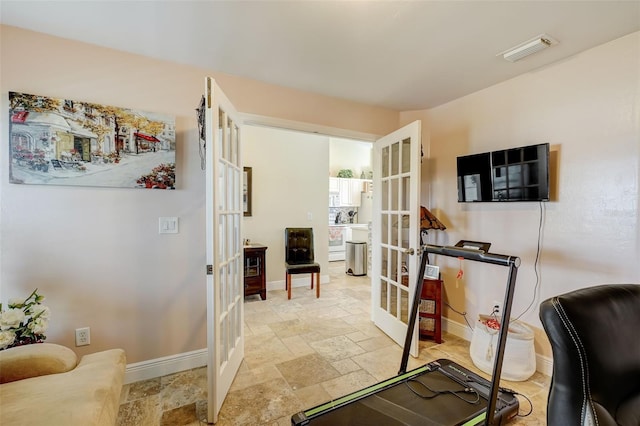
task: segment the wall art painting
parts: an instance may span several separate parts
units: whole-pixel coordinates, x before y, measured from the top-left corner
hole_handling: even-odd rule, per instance
[[[175,189],[175,118],[160,114],[75,100],[51,98],[37,95],[9,92],[9,146],[10,157],[9,170],[11,183],[22,184],[61,185],[161,189]]]

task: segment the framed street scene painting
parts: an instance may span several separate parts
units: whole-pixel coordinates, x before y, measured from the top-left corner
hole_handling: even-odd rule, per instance
[[[79,101],[13,92],[9,92],[9,164],[10,182],[16,184],[63,185],[158,189],[175,189],[175,118],[156,113]]]

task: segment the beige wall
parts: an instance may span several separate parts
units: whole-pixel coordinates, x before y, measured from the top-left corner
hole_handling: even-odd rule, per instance
[[[372,171],[372,148],[373,144],[371,142],[350,140],[339,138],[330,138],[329,148],[330,152],[330,158],[329,173],[331,177],[336,177],[341,169],[351,169],[354,174],[354,178],[360,178],[363,171],[365,174],[365,178],[369,179],[369,172]]]
[[[74,347],[74,328],[91,326],[91,346],[76,349],[79,355],[111,347],[121,347],[126,350],[129,364],[205,348],[205,255],[204,172],[200,168],[195,110],[203,92],[205,75],[213,75],[240,112],[311,123],[371,134],[383,134],[397,128],[397,112],[287,89],[214,72],[133,55],[2,25],[0,45],[1,129],[8,129],[8,90],[153,111],[175,116],[177,140],[177,190],[169,191],[26,185],[8,184],[7,162],[8,143],[1,144],[0,185],[0,300],[27,295],[37,286],[53,311],[48,341]],[[271,170],[267,162],[271,157],[274,165],[289,160],[301,167],[309,157],[279,156],[265,148],[261,163],[252,159],[256,181]],[[158,235],[159,216],[178,216],[180,234]],[[262,182],[257,182],[254,209],[261,215],[267,193],[258,191]],[[256,221],[247,220],[248,237],[258,241],[262,236],[251,227]],[[313,219],[326,222],[326,195],[318,198],[325,202],[325,209]],[[325,164],[323,190],[327,192],[328,159],[320,158]],[[306,220],[306,209],[318,210],[315,206],[306,206],[301,220]]]
[[[243,221],[243,236],[251,240],[268,246],[266,254],[267,284],[269,289],[275,288],[284,289],[284,228],[289,227],[312,227],[314,231],[314,244],[316,260],[321,264],[322,282],[328,282],[328,195],[329,137],[320,135],[262,127],[246,126],[243,133],[243,157],[245,166],[252,167],[253,183],[252,215]],[[301,283],[309,284],[309,275],[292,277],[294,286]]]
[[[439,243],[454,244],[461,239],[491,242],[493,252],[520,256],[523,262],[519,270],[512,314],[519,316],[534,302],[521,319],[539,329],[538,306],[543,299],[571,290],[603,283],[640,282],[640,233],[638,208],[639,194],[638,175],[640,159],[640,33],[635,33],[587,51],[568,59],[427,111],[402,113],[403,124],[422,117],[430,158],[423,163],[423,204],[427,203],[448,228],[445,232],[431,232],[430,237]],[[544,142],[551,143],[551,160],[552,201],[543,204],[542,248],[540,262],[540,281],[537,288],[534,269],[540,212],[540,203],[489,203],[463,204],[457,202],[456,175],[456,156]],[[506,268],[464,261],[464,277],[457,284],[458,260],[445,258],[437,260],[443,267],[447,299],[455,309],[468,312],[469,321],[476,321],[478,313],[488,313],[494,300],[502,300],[506,277]],[[551,355],[543,332],[538,329],[537,351],[547,356]],[[445,313],[450,319],[464,324],[464,319],[446,308]]]

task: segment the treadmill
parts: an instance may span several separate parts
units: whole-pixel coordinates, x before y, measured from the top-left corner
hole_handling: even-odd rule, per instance
[[[518,414],[519,402],[514,392],[499,387],[517,272],[520,262],[518,257],[487,252],[490,244],[460,241],[456,246],[439,246],[426,244],[421,247],[421,259],[416,288],[410,314],[407,333],[399,372],[396,376],[339,398],[297,413],[291,417],[291,426],[321,425],[344,426],[366,426],[375,425],[396,426],[503,425]],[[410,347],[417,318],[424,275],[429,253],[504,266],[509,268],[501,321],[491,382],[448,359],[440,359],[406,372]]]

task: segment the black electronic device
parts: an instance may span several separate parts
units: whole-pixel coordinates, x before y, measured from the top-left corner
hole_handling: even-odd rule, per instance
[[[389,426],[437,426],[452,425],[450,426],[502,425],[518,414],[519,402],[514,393],[499,387],[512,302],[520,259],[518,257],[486,252],[477,248],[427,245],[421,247],[421,258],[413,304],[410,309],[406,338],[398,375],[384,381],[304,411],[298,412],[291,417],[292,426],[320,425],[351,426],[378,424]],[[441,359],[407,372],[409,351],[417,316],[428,253],[454,257],[509,267],[500,331],[498,336],[492,377],[489,381],[450,360]]]
[[[466,240],[460,240],[454,246],[465,249],[470,249],[479,250],[483,252],[488,252],[491,245],[491,243],[474,241]]]
[[[549,176],[549,143],[540,144],[461,156],[457,158],[457,185],[459,202],[494,202],[517,201],[548,201],[550,189]]]

